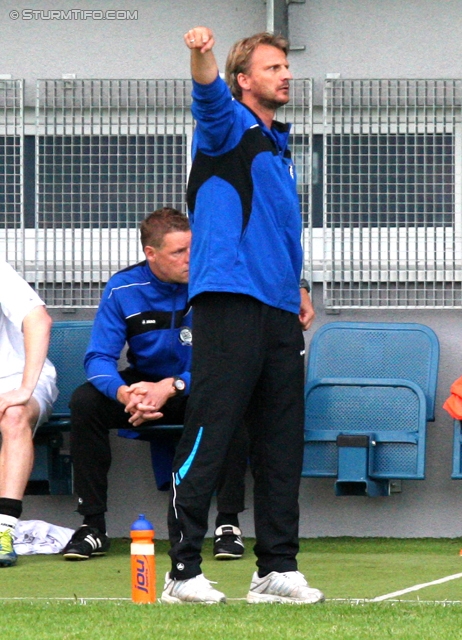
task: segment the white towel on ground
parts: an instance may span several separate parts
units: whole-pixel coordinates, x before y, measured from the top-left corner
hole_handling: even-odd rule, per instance
[[[22,521],[18,520],[13,537],[13,541],[14,549],[18,555],[45,554],[55,554],[60,553],[71,537],[75,530],[55,525],[39,520]]]

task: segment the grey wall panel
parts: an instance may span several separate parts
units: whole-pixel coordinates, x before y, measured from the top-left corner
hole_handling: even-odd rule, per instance
[[[346,78],[357,77],[379,78],[412,77],[462,77],[462,41],[460,37],[462,22],[462,3],[458,0],[446,0],[442,3],[435,0],[388,0],[384,2],[380,0],[307,0],[305,5],[294,4],[289,7],[289,25],[291,41],[295,44],[306,45],[306,50],[292,54],[292,66],[296,76],[308,76],[320,81],[326,73],[337,72]]]
[[[266,8],[262,0],[234,0],[230,2],[219,0],[213,3],[199,0],[193,3],[186,0],[126,0],[122,2],[103,0],[96,2],[87,0],[77,3],[67,0],[51,0],[45,4],[36,0],[0,1],[0,19],[7,28],[2,31],[2,51],[0,55],[0,74],[7,73],[16,78],[24,78],[33,90],[26,94],[29,104],[32,97],[36,78],[60,78],[63,73],[74,73],[80,78],[182,78],[188,76],[189,58],[182,36],[187,29],[204,23],[217,33],[217,56],[223,62],[230,45],[244,34],[264,30],[266,25]],[[122,9],[133,16],[135,11],[138,19],[102,20],[84,12],[118,10]],[[63,18],[77,6],[80,13],[73,19]],[[51,19],[50,11],[60,11],[62,16]],[[19,16],[16,20],[10,17],[12,11],[18,12]]]

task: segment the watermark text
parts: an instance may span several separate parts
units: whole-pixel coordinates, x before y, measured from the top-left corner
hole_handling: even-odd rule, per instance
[[[138,20],[138,10],[131,11],[122,9],[106,10],[73,9],[65,10],[52,10],[22,9],[21,11],[15,10],[10,11],[9,16],[11,20],[40,20],[51,21],[56,20],[60,21],[77,20],[94,20],[101,21],[110,20],[108,21]]]

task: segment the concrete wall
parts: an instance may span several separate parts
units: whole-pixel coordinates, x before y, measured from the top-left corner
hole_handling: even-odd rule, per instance
[[[35,0],[6,1],[0,0],[0,17],[3,23],[0,72],[26,79],[28,105],[33,105],[35,79],[44,77],[59,78],[64,73],[76,73],[78,77],[145,78],[188,77],[188,54],[182,42],[182,33],[192,26],[205,23],[215,29],[217,40],[216,52],[222,68],[228,47],[238,38],[266,28],[266,7],[262,0],[197,0],[193,3],[186,0],[139,0],[80,2],[78,8],[95,10],[122,9],[138,12],[138,19],[129,21],[16,19],[8,17],[12,10],[43,10],[43,3]],[[322,80],[326,73],[335,72],[347,77],[462,77],[462,2],[458,0],[386,0],[308,0],[305,4],[289,5],[290,35],[293,44],[306,46],[306,50],[293,52],[290,58],[295,77],[314,77],[316,82],[316,101],[320,101]],[[462,338],[460,327],[460,311],[344,311],[338,316],[327,315],[322,306],[321,287],[317,284],[314,294],[318,314],[315,327],[334,320],[423,321],[435,330],[441,342],[441,355],[436,422],[428,426],[427,479],[421,482],[403,482],[403,492],[384,499],[335,498],[332,480],[303,479],[301,489],[301,536],[344,535],[371,536],[462,536],[460,510],[462,483],[450,480],[452,452],[452,421],[441,408],[452,381],[461,374]],[[109,529],[111,536],[125,535],[138,512],[145,511],[156,523],[159,538],[166,537],[166,495],[155,491],[147,445],[119,439],[113,435],[114,462],[110,475]],[[75,497],[26,497],[24,519],[39,518],[67,526],[78,526],[81,520],[74,512]],[[252,535],[251,481],[249,477],[248,509],[243,516],[244,534]],[[77,4],[67,0],[48,0],[46,9],[70,10]],[[92,312],[78,312],[74,318],[88,317]]]
[[[199,0],[193,3],[186,0],[101,0],[97,2],[88,0],[76,3],[71,0],[51,0],[45,4],[39,0],[2,1],[0,3],[0,19],[8,28],[3,31],[3,46],[0,55],[0,73],[9,73],[15,78],[25,78],[27,103],[32,106],[34,98],[34,83],[37,78],[61,78],[62,74],[74,73],[80,78],[188,78],[189,54],[183,43],[182,34],[193,26],[206,23],[218,33],[217,56],[223,60],[230,45],[245,33],[263,30],[266,24],[266,5],[259,0],[248,2],[241,0],[210,2]],[[133,15],[137,11],[137,19],[112,20],[86,19],[46,19],[50,11],[59,10],[66,12],[76,7],[81,10],[124,10]],[[11,11],[18,11],[18,19],[10,18]],[[25,10],[39,13],[23,13]]]
[[[60,78],[63,73],[74,73],[80,78],[182,78],[188,76],[188,52],[182,43],[182,34],[193,25],[206,24],[214,30],[217,39],[216,52],[222,68],[228,47],[238,38],[266,28],[266,3],[262,0],[194,0],[122,0],[82,1],[76,4],[70,0],[50,0],[45,4],[39,0],[0,0],[0,19],[3,25],[0,58],[0,73],[26,79],[28,103],[33,104],[35,79],[40,78]],[[461,77],[462,73],[462,4],[460,0],[386,0],[307,0],[305,4],[289,5],[289,26],[291,43],[307,47],[304,51],[294,51],[290,57],[295,77],[313,77],[319,84],[328,72],[338,72],[344,77]],[[76,7],[80,10],[124,10],[133,15],[137,11],[137,19],[113,20],[87,19],[46,19],[54,9],[66,12]]]
[[[460,78],[462,74],[462,42],[460,38],[460,29],[462,25],[462,3],[458,0],[405,0],[309,0],[303,5],[291,5],[289,16],[290,38],[293,43],[306,45],[306,52],[293,52],[292,65],[296,76],[312,77],[321,82],[326,73],[337,72],[343,77],[366,78]]]

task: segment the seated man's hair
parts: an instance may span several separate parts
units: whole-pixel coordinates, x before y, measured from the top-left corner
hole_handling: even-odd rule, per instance
[[[190,230],[189,220],[186,215],[175,209],[167,207],[163,207],[148,215],[140,224],[140,230],[142,247],[151,246],[155,248],[160,248],[163,242],[164,236],[168,233],[179,231],[185,232]]]

